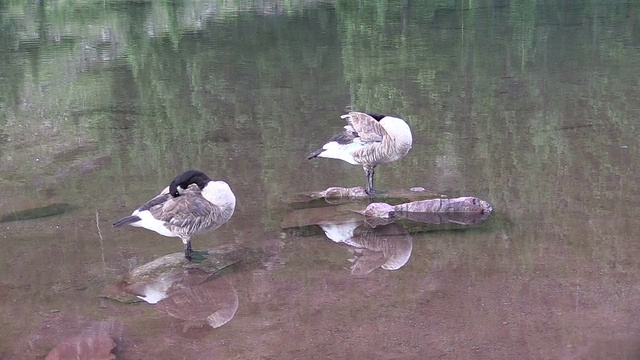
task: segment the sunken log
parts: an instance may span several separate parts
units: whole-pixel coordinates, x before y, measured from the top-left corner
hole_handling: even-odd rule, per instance
[[[467,214],[490,215],[494,208],[487,202],[475,197],[461,197],[457,198],[445,198],[424,200],[392,205],[385,203],[375,203],[369,204],[362,214],[369,217],[386,218],[393,218],[397,216],[407,218],[415,217],[416,214],[458,214],[463,213]]]

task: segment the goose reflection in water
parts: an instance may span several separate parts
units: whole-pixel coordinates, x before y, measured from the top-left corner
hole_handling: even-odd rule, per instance
[[[363,204],[354,202],[335,206],[316,206],[292,210],[285,215],[281,225],[282,229],[298,229],[304,234],[309,228],[319,226],[328,238],[337,243],[347,244],[354,255],[351,271],[353,275],[365,275],[380,267],[386,270],[397,270],[405,266],[411,255],[413,245],[410,233],[416,233],[438,229],[444,230],[457,229],[481,223],[488,219],[493,210],[492,206],[486,201],[474,197],[442,198],[420,200],[394,205],[383,203],[369,203],[363,211]]]
[[[409,260],[412,250],[412,239],[408,231],[401,224],[393,223],[372,227],[362,219],[339,223],[324,223],[319,225],[330,240],[348,245],[353,255],[351,270],[351,275],[365,275],[378,268],[389,270],[397,270],[403,267]]]
[[[185,326],[193,325],[197,326],[206,325],[216,328],[225,324],[233,318],[239,306],[239,300],[236,288],[221,275],[220,271],[229,267],[243,260],[247,255],[247,250],[239,246],[229,245],[207,250],[207,256],[204,261],[196,265],[185,266],[182,260],[184,254],[178,253],[166,255],[133,269],[123,276],[122,280],[114,286],[108,286],[105,290],[104,297],[127,303],[144,301],[153,305],[155,309],[186,322]]]
[[[234,317],[239,305],[238,295],[234,286],[224,279],[217,277],[210,278],[209,275],[197,269],[172,269],[156,277],[146,281],[132,284],[126,290],[148,303],[154,304],[156,309],[178,319],[197,324],[206,324],[214,328],[220,327],[228,322]]]

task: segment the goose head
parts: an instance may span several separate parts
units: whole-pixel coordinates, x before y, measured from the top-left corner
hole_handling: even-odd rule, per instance
[[[184,193],[184,192],[191,184],[195,184],[202,190],[211,180],[206,174],[201,171],[197,170],[188,170],[177,176],[171,183],[169,187],[169,192],[173,197],[177,197]]]

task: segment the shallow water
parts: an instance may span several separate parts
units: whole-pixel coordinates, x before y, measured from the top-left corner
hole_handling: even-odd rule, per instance
[[[117,342],[117,358],[225,359],[326,358],[631,359],[640,357],[639,293],[640,253],[637,216],[639,172],[638,141],[640,106],[640,10],[634,2],[556,4],[538,1],[493,1],[475,3],[445,2],[255,1],[244,7],[219,2],[187,1],[177,3],[112,1],[0,3],[0,219],[0,295],[0,359],[43,358],[60,340],[83,333],[107,333]],[[412,247],[407,263],[394,271],[379,267],[354,273],[353,266],[363,255],[380,262],[377,256],[327,238],[318,226],[283,230],[280,223],[294,207],[287,203],[295,193],[366,184],[362,168],[327,159],[306,160],[306,156],[342,127],[341,113],[350,109],[396,114],[405,118],[413,130],[414,146],[405,159],[376,168],[376,187],[382,191],[420,186],[444,196],[475,196],[490,202],[495,210],[487,222],[467,227],[406,226]],[[231,184],[239,203],[229,224],[193,240],[195,250],[233,243],[250,249],[255,256],[217,278],[237,291],[238,307],[231,321],[216,329],[172,317],[149,304],[125,304],[100,297],[106,287],[135,267],[182,249],[180,241],[135,228],[112,229],[111,223],[158,193],[177,173],[195,167]]]

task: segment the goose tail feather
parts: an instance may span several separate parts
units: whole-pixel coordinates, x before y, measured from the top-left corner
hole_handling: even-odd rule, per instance
[[[317,157],[319,155],[327,149],[321,148],[311,153],[307,158],[309,160],[310,160]]]
[[[141,220],[141,218],[137,216],[132,215],[123,218],[113,223],[113,227],[117,228],[131,224]]]

